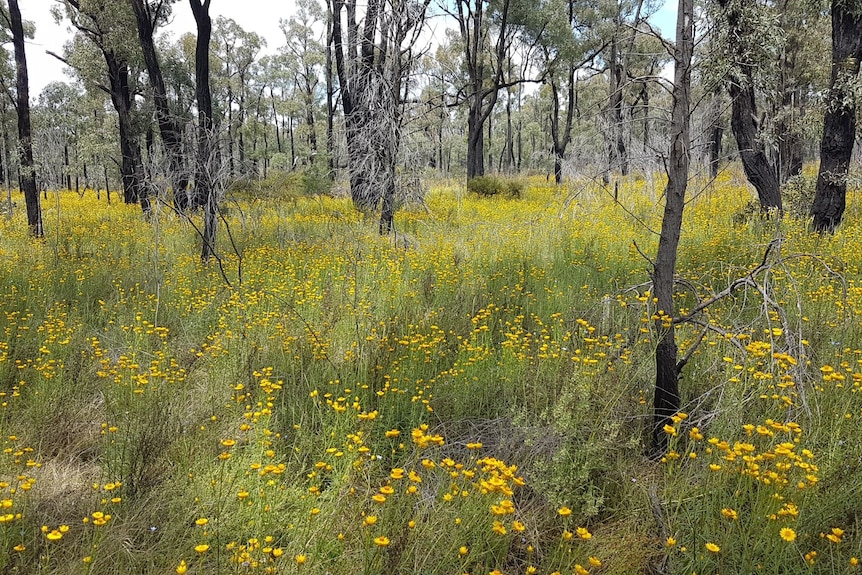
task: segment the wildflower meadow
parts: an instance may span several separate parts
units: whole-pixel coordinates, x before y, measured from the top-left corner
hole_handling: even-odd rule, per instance
[[[160,204],[151,216],[92,192],[49,192],[43,199],[44,240],[29,239],[22,209],[0,222],[0,573],[93,574],[190,574],[477,575],[853,573],[862,553],[862,207],[852,191],[844,224],[835,235],[813,235],[804,221],[744,215],[751,196],[740,173],[727,172],[718,181],[691,184],[679,255],[676,316],[683,316],[733,284],[733,289],[677,326],[683,409],[666,428],[670,449],[659,462],[648,456],[657,318],[674,315],[656,308],[650,292],[650,259],[658,242],[664,182],[659,178],[627,178],[615,192],[585,181],[560,188],[539,179],[526,181],[521,197],[484,197],[468,193],[461,182],[434,182],[423,204],[403,206],[396,216],[397,236],[384,237],[343,198],[300,196],[256,198],[240,192],[226,201],[216,260],[206,267],[199,261],[199,238],[190,222]]]

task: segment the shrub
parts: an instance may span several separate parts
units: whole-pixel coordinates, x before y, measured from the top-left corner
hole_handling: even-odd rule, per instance
[[[520,180],[512,178],[505,178],[497,176],[478,176],[467,180],[467,190],[480,196],[491,196],[500,195],[512,198],[520,198],[524,190],[525,186]]]
[[[258,180],[241,179],[233,182],[228,188],[230,192],[243,194],[256,198],[263,198],[268,199],[281,198],[296,199],[300,197],[310,197],[322,195],[330,195],[333,185],[324,169],[317,166],[311,166],[301,171],[287,172],[272,170],[266,179]]]
[[[794,218],[802,220],[808,220],[810,209],[813,203],[816,189],[816,176],[808,176],[799,174],[788,179],[784,185],[782,191],[782,204],[787,215]]]

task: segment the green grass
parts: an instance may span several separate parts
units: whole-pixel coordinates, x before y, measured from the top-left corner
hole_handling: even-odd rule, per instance
[[[781,237],[768,274],[755,277],[770,299],[750,287],[716,303],[702,318],[710,328],[687,324],[677,330],[682,353],[697,345],[681,381],[684,414],[672,428],[671,450],[661,463],[647,459],[656,311],[649,289],[649,257],[655,250],[661,211],[659,180],[621,182],[618,206],[603,189],[575,186],[570,191],[531,181],[520,198],[477,196],[456,185],[431,186],[426,210],[399,212],[395,225],[410,241],[383,238],[342,199],[293,196],[231,202],[227,215],[239,254],[221,233],[219,245],[227,278],[197,260],[196,236],[188,224],[165,212],[146,223],[137,209],[64,193],[45,205],[46,240],[28,240],[21,212],[0,224],[0,275],[3,279],[0,349],[0,571],[28,573],[413,573],[417,574],[560,573],[845,573],[862,553],[859,524],[862,507],[862,367],[860,243],[856,198],[851,193],[848,220],[834,237],[812,237],[801,222],[734,218],[750,199],[735,175],[703,190],[688,206],[680,253],[677,307],[690,308],[761,262],[767,244]]]

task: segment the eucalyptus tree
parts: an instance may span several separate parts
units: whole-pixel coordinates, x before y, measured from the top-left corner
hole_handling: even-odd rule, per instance
[[[331,0],[332,42],[346,131],[347,155],[352,200],[356,207],[367,214],[380,209],[379,231],[382,235],[391,231],[395,210],[396,167],[401,146],[406,84],[419,54],[418,41],[423,28],[430,0],[370,0],[365,8],[362,25],[357,15],[357,0]]]
[[[494,109],[501,89],[505,87],[506,56],[514,37],[510,21],[510,10],[513,0],[501,0],[489,3],[485,0],[454,0],[455,8],[444,8],[456,20],[464,53],[463,63],[467,76],[465,85],[457,90],[462,100],[466,101],[468,109],[467,128],[467,179],[485,174],[485,137],[484,126]]]
[[[218,191],[214,185],[214,177],[219,168],[213,143],[214,129],[212,98],[210,83],[210,46],[212,31],[212,20],[209,12],[211,0],[188,0],[196,22],[197,32],[195,50],[195,93],[198,113],[197,136],[197,148],[193,205],[204,208],[204,228],[202,240],[201,259],[206,264],[215,253],[215,249],[218,219]]]
[[[76,36],[66,44],[63,56],[56,55],[73,70],[87,84],[94,86],[109,96],[118,118],[117,122],[120,150],[120,169],[126,203],[140,202],[145,212],[151,208],[148,193],[143,184],[143,168],[140,145],[141,127],[135,96],[139,92],[138,77],[139,51],[127,41],[128,30],[134,27],[134,16],[127,3],[114,0],[64,0],[62,12],[58,6],[54,13],[56,19],[67,18],[77,32]],[[100,59],[104,61],[104,68],[98,64]]]
[[[595,3],[581,0],[549,0],[548,9],[557,14],[566,14],[565,18],[549,19],[546,32],[541,43],[541,64],[546,72],[545,80],[550,89],[549,125],[553,149],[555,183],[562,183],[563,163],[568,147],[572,140],[572,131],[577,113],[579,116],[577,86],[584,67],[592,62],[608,46],[608,42],[598,30],[600,15]]]
[[[84,93],[70,84],[54,81],[45,86],[39,96],[35,117],[35,124],[40,144],[36,151],[42,170],[43,180],[52,187],[59,188],[73,189],[72,181],[74,176],[76,190],[79,184],[80,164],[79,140],[90,115],[85,113],[83,105]]]
[[[727,68],[728,81],[727,85],[732,104],[731,125],[747,179],[755,187],[762,211],[782,210],[782,203],[778,171],[769,157],[757,102],[757,89],[762,77],[769,67],[773,67],[778,63],[777,46],[782,40],[783,34],[768,11],[768,7],[748,0],[718,0],[723,20],[720,29],[724,36],[721,41],[724,52],[721,56]]]
[[[242,176],[246,174],[245,157],[245,136],[243,128],[247,111],[248,96],[249,92],[247,83],[254,63],[266,42],[260,35],[245,30],[232,19],[219,16],[214,21],[212,51],[220,65],[213,78],[214,87],[225,92],[219,99],[225,101],[222,109],[227,118],[227,140],[229,173],[232,177],[238,175]]]
[[[624,135],[623,109],[625,78],[625,67],[622,56],[625,52],[624,43],[634,41],[635,32],[628,22],[632,6],[629,2],[616,1],[609,19],[613,26],[609,33],[610,37],[604,57],[609,80],[608,109],[608,134],[607,138],[608,160],[608,171],[618,169],[623,176],[628,175],[628,152]],[[635,6],[634,29],[640,24],[643,1],[638,1]],[[606,172],[605,180],[609,177]]]
[[[35,165],[32,148],[29,91],[29,82],[25,46],[25,28],[17,0],[8,0],[8,11],[0,11],[0,15],[11,33],[16,67],[16,97],[15,104],[18,122],[18,141],[20,176],[20,186],[24,193],[29,231],[33,237],[42,237],[44,233],[38,191],[36,185]],[[29,35],[32,37],[32,29]]]
[[[156,114],[156,118],[160,134],[168,159],[175,206],[180,210],[185,210],[190,204],[188,193],[189,176],[182,146],[182,137],[183,129],[182,122],[171,112],[159,57],[156,50],[155,35],[157,28],[166,23],[170,16],[173,0],[129,0],[133,10],[140,48],[146,68]]]
[[[862,0],[832,0],[831,10],[832,28],[832,54],[831,87],[827,95],[823,132],[820,148],[820,163],[812,212],[814,229],[821,232],[833,232],[840,224],[846,205],[847,175],[856,137],[857,103],[859,97],[860,63],[862,59]]]
[[[320,36],[320,25],[325,17],[323,11],[316,0],[298,0],[296,13],[288,20],[281,19],[280,26],[285,36],[286,44],[280,50],[292,63],[291,70],[296,87],[303,103],[305,115],[305,134],[312,158],[318,154],[318,146],[315,113],[319,103],[319,86],[323,67],[325,63],[325,51]]]

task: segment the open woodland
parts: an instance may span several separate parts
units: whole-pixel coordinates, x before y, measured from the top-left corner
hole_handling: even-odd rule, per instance
[[[264,38],[210,12],[210,0],[57,0],[53,15],[76,31],[60,58],[72,77],[30,97],[26,62],[33,25],[22,20],[17,0],[0,5],[0,29],[8,51],[0,51],[0,178],[5,186],[0,233],[0,573],[91,574],[323,574],[342,575],[829,574],[862,571],[862,184],[858,155],[862,5],[858,0],[679,1],[675,34],[662,36],[652,19],[658,3],[627,0],[457,0],[299,1],[282,22],[284,46],[263,57]],[[161,33],[172,12],[192,9],[199,33],[174,39]]]

